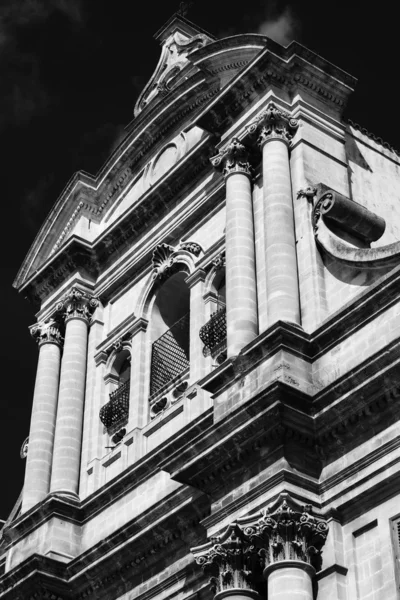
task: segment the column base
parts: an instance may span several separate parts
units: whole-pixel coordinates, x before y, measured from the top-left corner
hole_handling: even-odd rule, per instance
[[[260,600],[260,596],[258,592],[249,589],[235,588],[231,588],[233,589],[225,590],[219,592],[214,596],[214,600],[224,600],[232,597],[236,600],[245,600],[249,599],[256,600]]]
[[[80,502],[80,498],[78,494],[74,492],[72,492],[68,490],[55,490],[51,492],[50,492],[49,496],[59,498],[63,500],[71,500],[75,501]]]

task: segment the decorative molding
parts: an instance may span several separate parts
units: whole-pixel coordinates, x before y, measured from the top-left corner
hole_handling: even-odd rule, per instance
[[[51,256],[58,250],[62,243],[74,224],[82,209],[86,205],[81,200],[73,212],[71,216],[59,237],[54,245],[52,251],[51,249],[50,256]]]
[[[50,318],[47,322],[40,322],[30,327],[30,332],[32,336],[38,343],[39,347],[47,343],[58,344],[56,345],[62,346],[64,340],[61,334],[60,328],[60,324],[54,318]]]
[[[265,569],[283,561],[300,561],[319,571],[322,565],[322,549],[328,533],[327,520],[313,515],[311,505],[301,505],[286,493],[282,493],[272,505],[259,513],[239,519],[229,526],[221,536],[212,537],[207,544],[191,549],[196,561],[210,577],[210,584],[214,593],[232,589],[243,589],[256,591],[258,582],[262,581],[262,574]]]
[[[247,126],[246,130],[249,135],[258,134],[257,143],[262,148],[264,144],[272,140],[280,140],[289,145],[298,128],[299,124],[297,120],[292,118],[290,114],[278,108],[272,101],[268,106],[257,118],[254,122]]]
[[[348,124],[362,134],[371,139],[378,144],[382,146],[386,149],[392,152],[398,156],[400,156],[400,151],[392,146],[387,142],[386,142],[380,137],[370,132],[365,128],[360,125],[349,119],[348,120]]]
[[[225,251],[223,251],[218,254],[218,255],[212,262],[213,267],[217,270],[225,268],[226,264],[226,262]]]
[[[239,519],[238,523],[244,528],[244,532],[250,542],[260,549],[259,553],[265,561],[265,567],[280,561],[295,560],[300,560],[313,566],[317,572],[322,568],[322,548],[325,543],[328,532],[328,526],[326,520],[313,515],[311,505],[301,505],[297,502],[287,493],[282,493],[274,503],[264,511],[247,518]]]
[[[90,296],[85,292],[75,287],[71,289],[57,305],[57,311],[61,312],[66,321],[76,318],[81,319],[89,323],[91,319],[92,315],[99,304],[99,302],[97,298]]]
[[[156,246],[153,252],[152,259],[153,279],[158,279],[156,278],[164,279],[168,277],[171,273],[173,266],[175,262],[174,252],[174,248],[167,244],[163,243]]]
[[[226,147],[218,152],[218,154],[210,158],[210,161],[214,168],[216,168],[222,171],[225,178],[230,175],[236,173],[240,173],[251,177],[252,173],[252,167],[249,161],[250,152],[243,143],[237,138],[233,138]]]
[[[198,243],[189,241],[184,241],[186,242],[180,242],[180,245],[181,249],[187,251],[192,254],[196,257],[198,257],[202,251],[203,251],[201,246]]]
[[[214,594],[227,590],[239,589],[256,591],[257,582],[262,581],[262,570],[261,563],[256,547],[250,543],[248,538],[237,524],[233,523],[227,527],[224,533],[220,536],[211,537],[210,542],[204,545],[191,549],[197,563],[209,577],[210,586]]]

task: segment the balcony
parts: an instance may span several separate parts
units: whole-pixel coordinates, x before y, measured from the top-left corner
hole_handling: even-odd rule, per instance
[[[115,391],[110,394],[110,399],[100,410],[99,416],[101,421],[109,433],[113,433],[128,422],[129,414],[129,399],[130,381],[129,379],[118,387]]]
[[[203,354],[205,357],[210,356],[217,360],[218,364],[222,363],[226,358],[227,340],[226,313],[226,308],[222,307],[214,313],[206,324],[200,328],[199,335],[200,339],[204,343]]]
[[[165,333],[153,343],[152,348],[150,386],[150,403],[157,397],[159,392],[179,380],[184,373],[189,370],[189,313],[179,320]]]

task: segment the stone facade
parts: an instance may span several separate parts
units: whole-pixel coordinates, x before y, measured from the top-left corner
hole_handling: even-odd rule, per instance
[[[259,35],[244,35],[217,41],[181,16],[174,16],[157,35],[163,49],[158,67],[139,98],[124,141],[96,177],[78,173],[38,234],[14,284],[38,310],[38,322],[30,328],[39,350],[23,494],[2,530],[0,549],[0,597],[6,599],[202,600],[243,599],[394,600],[400,597],[400,368],[400,159],[397,152],[355,124],[343,121],[343,112],[356,80],[294,42],[285,48]]]

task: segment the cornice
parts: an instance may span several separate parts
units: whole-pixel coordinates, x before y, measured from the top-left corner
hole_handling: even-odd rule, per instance
[[[193,539],[201,540],[204,535],[204,528],[199,524],[208,512],[209,502],[205,496],[188,488],[181,488],[120,528],[91,548],[67,564],[41,556],[32,556],[7,573],[0,580],[0,592],[3,598],[9,600],[19,598],[28,578],[34,576],[39,562],[41,583],[47,583],[51,591],[58,589],[64,598],[79,600],[86,598],[109,598],[111,593],[116,593],[123,579],[126,591],[142,582],[142,567],[154,569],[158,565],[158,569],[162,570],[165,551],[175,555],[187,555],[189,545]],[[191,561],[183,569],[187,577],[192,574]],[[31,592],[34,588],[32,580],[29,584]]]
[[[342,114],[349,96],[355,85],[355,79],[343,71],[333,66],[297,43],[293,43],[287,48],[272,53],[267,46],[245,67],[224,88],[214,101],[210,103],[197,119],[196,123],[208,131],[216,131],[220,134],[231,126],[236,118],[254,102],[259,98],[260,90],[270,85],[280,88],[293,97],[296,92],[303,89],[317,101],[317,105],[327,103],[334,106],[339,118]],[[330,74],[328,78],[323,69],[329,68]]]
[[[185,188],[194,186],[204,170],[209,167],[208,160],[214,146],[212,135],[204,139],[190,152],[164,177],[152,187],[128,213],[123,215],[102,235],[92,243],[84,240],[75,235],[53,256],[48,258],[39,271],[34,273],[20,288],[34,303],[39,304],[58,287],[64,279],[76,271],[82,270],[96,280],[101,270],[106,270],[108,266],[130,246],[132,238],[136,241],[139,235],[150,228],[152,219],[159,219],[161,213],[168,210],[168,203],[173,201],[179,193]]]
[[[369,132],[367,129],[356,123],[350,119],[347,120],[348,124],[357,131],[358,131],[365,136],[372,140],[376,143],[381,146],[385,149],[393,153],[399,157],[400,155],[400,151],[387,142],[384,141],[381,137],[377,136],[373,133]]]

